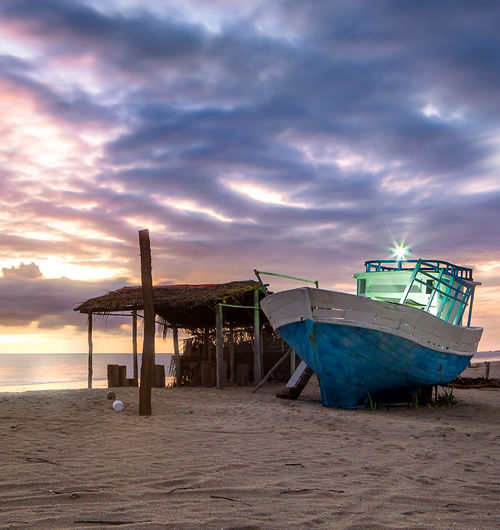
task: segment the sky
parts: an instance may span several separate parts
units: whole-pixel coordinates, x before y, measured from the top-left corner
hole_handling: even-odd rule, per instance
[[[159,0],[1,0],[0,17],[0,353],[86,352],[86,317],[72,311],[81,301],[139,281],[138,229],[150,228],[154,283],[211,283],[253,278],[254,268],[318,280],[321,287],[355,293],[353,273],[362,271],[365,260],[390,257],[389,248],[403,241],[412,248],[414,258],[439,259],[474,268],[474,277],[483,284],[477,289],[472,324],[485,327],[480,350],[500,350],[500,9],[500,2],[480,0],[377,0],[297,1]],[[94,352],[126,352],[131,350],[129,319],[109,318],[96,323]]]

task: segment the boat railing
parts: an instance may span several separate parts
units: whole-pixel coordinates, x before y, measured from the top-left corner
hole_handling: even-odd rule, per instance
[[[421,271],[435,271],[437,267],[440,270],[444,270],[446,274],[459,278],[472,281],[472,269],[466,267],[458,266],[448,262],[439,260],[408,260],[387,259],[383,260],[371,260],[365,262],[366,272],[397,271],[405,270],[412,271],[418,263]]]
[[[264,284],[261,278],[261,275],[265,275],[278,277],[309,283],[314,284],[316,288],[319,288],[319,280],[311,280],[292,276],[283,274],[263,271],[259,271],[254,268],[254,272],[265,294],[268,296],[269,292],[267,288],[269,284]]]
[[[452,274],[449,267],[441,266],[443,264],[451,265],[446,262],[440,262],[421,260],[417,260],[411,277],[400,300],[401,305],[406,303],[409,294],[414,283],[416,282],[425,286],[430,296],[424,310],[429,312],[436,293],[441,296],[441,300],[437,308],[436,316],[448,322],[453,318],[453,325],[460,325],[464,313],[474,289],[474,285],[462,278]]]

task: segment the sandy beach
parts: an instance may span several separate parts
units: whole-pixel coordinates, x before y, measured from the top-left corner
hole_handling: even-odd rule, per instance
[[[455,407],[384,408],[373,411],[328,409],[321,406],[317,384],[311,381],[298,402],[276,399],[274,395],[279,386],[270,383],[253,395],[247,387],[153,389],[153,416],[138,417],[138,391],[132,388],[116,389],[117,397],[128,405],[123,412],[113,412],[106,389],[0,393],[1,470],[0,487],[0,527],[5,528],[260,528],[432,528],[491,529],[500,527],[499,475],[500,429],[500,390],[495,388],[454,390],[459,403]],[[469,378],[485,374],[482,365],[467,370]],[[493,364],[490,377],[500,377],[499,363]]]

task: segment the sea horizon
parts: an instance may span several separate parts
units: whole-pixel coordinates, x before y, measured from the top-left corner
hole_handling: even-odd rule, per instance
[[[39,390],[73,389],[88,388],[88,353],[72,353],[12,353],[0,353],[0,392],[19,392]],[[127,378],[133,378],[133,353],[93,353],[93,367],[92,388],[107,388],[107,364],[113,364],[125,365],[127,369]],[[156,364],[163,364],[168,378],[173,354],[169,353],[155,353]],[[140,373],[142,354],[138,352],[138,368]]]
[[[0,393],[7,392],[18,392],[42,390],[79,389],[88,388],[88,378],[87,373],[88,353],[67,352],[50,354],[44,353],[0,353]],[[133,377],[133,353],[93,353],[93,369],[92,388],[107,388],[107,364],[117,364],[127,366],[127,378]],[[500,350],[479,352],[471,359],[471,364],[500,361]],[[171,377],[170,370],[173,353],[155,353],[156,364],[164,364],[167,377]],[[142,354],[138,352],[138,368],[140,373]]]

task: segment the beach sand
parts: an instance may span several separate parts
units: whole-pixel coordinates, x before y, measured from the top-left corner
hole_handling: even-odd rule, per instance
[[[28,392],[20,394],[0,394],[0,528],[149,528],[434,528],[487,529],[500,528],[499,485],[500,389],[454,390],[460,404],[451,408],[438,407],[344,410],[321,407],[317,383],[312,381],[297,402],[276,399],[274,395],[279,386],[270,383],[253,395],[247,387],[153,389],[153,416],[138,417],[138,390],[131,388],[115,389],[116,395],[128,405],[124,412],[114,413],[105,389]],[[484,375],[484,365],[467,370],[470,378]],[[499,364],[493,365],[490,377],[500,377]]]

